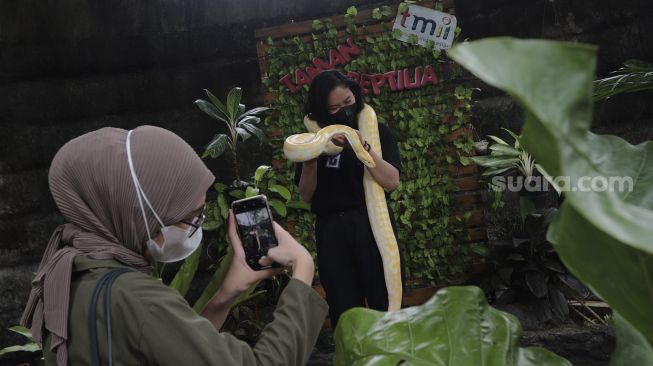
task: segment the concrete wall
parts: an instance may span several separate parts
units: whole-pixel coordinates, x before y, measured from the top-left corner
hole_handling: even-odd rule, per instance
[[[28,292],[30,280],[52,229],[62,221],[55,208],[47,187],[47,168],[56,151],[71,138],[103,126],[130,128],[143,124],[153,124],[172,129],[199,150],[214,133],[223,132],[220,126],[193,106],[193,100],[204,97],[202,90],[207,88],[222,96],[234,85],[243,86],[245,103],[252,107],[261,103],[259,74],[253,34],[255,28],[342,13],[350,5],[366,5],[372,1],[256,0],[170,0],[166,1],[66,0],[0,0],[0,348],[23,340],[3,330],[18,322]],[[645,0],[601,1],[587,0],[457,0],[455,6],[464,37],[474,39],[497,35],[552,38],[593,43],[600,46],[599,72],[604,75],[631,57],[653,61],[653,44],[648,37],[653,33],[653,3]],[[652,119],[651,94],[642,93],[635,96],[615,99],[597,107],[597,131],[618,133],[634,142],[653,137]],[[496,133],[501,125],[519,130],[522,113],[511,99],[483,85],[474,108],[474,123],[479,134]],[[230,166],[219,160],[208,163],[223,182],[230,178]],[[267,161],[267,151],[254,154],[243,169],[247,170]],[[245,146],[250,151],[258,151],[255,145]]]

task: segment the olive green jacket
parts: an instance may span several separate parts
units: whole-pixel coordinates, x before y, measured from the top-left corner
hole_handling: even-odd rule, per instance
[[[274,313],[274,320],[264,328],[257,343],[253,348],[229,334],[219,332],[210,321],[197,314],[177,291],[168,287],[155,278],[139,272],[128,272],[117,278],[112,287],[111,300],[113,365],[277,365],[282,366],[305,365],[312,351],[328,309],[324,300],[310,287],[300,281],[293,279],[284,290]],[[125,267],[113,260],[92,260],[77,256],[73,268],[69,310],[68,353],[69,365],[91,365],[88,325],[88,309],[93,291],[99,278],[111,269]],[[102,364],[107,365],[107,340],[101,295],[98,307],[98,341]],[[49,336],[44,343],[45,365],[56,365],[56,354],[49,350]]]

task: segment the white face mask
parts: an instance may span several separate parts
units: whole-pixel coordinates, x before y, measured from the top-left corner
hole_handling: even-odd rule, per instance
[[[136,189],[137,195],[145,224],[148,237],[147,247],[154,260],[158,262],[165,263],[175,262],[186,258],[194,252],[200,244],[203,235],[201,227],[189,238],[189,234],[192,227],[185,229],[175,226],[165,226],[159,216],[157,215],[142,188],[136,175],[131,154],[130,142],[132,131],[130,130],[127,135],[126,144],[127,154],[130,171]],[[150,236],[150,231],[143,201],[147,204],[149,208],[162,228],[161,230],[164,240],[163,245],[159,246]]]
[[[201,242],[202,236],[202,229],[200,228],[189,238],[188,236],[192,228],[184,229],[175,226],[162,227],[162,232],[164,240],[163,246],[159,246],[151,237],[147,242],[148,249],[154,259],[159,262],[166,263],[175,262],[186,258],[195,251]]]

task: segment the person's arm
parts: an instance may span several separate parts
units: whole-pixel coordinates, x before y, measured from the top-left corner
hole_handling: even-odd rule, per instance
[[[313,261],[308,251],[278,225],[274,224],[275,232],[279,245],[268,251],[268,256],[261,259],[261,264],[276,262],[293,269],[293,276],[281,295],[274,313],[274,320],[264,328],[254,348],[226,333],[220,333],[218,329],[226,317],[230,303],[254,282],[279,270],[256,271],[250,270],[244,260],[244,251],[235,230],[234,214],[230,212],[229,225],[229,235],[234,251],[234,259],[220,291],[224,295],[217,295],[211,301],[215,307],[209,314],[210,321],[194,312],[179,293],[155,281],[155,291],[139,291],[150,304],[145,313],[137,346],[147,364],[170,365],[219,365],[303,366],[308,361],[329,308],[324,301],[311,286],[314,273]]]
[[[202,311],[201,315],[210,321],[217,330],[220,330],[229,314],[232,305],[239,295],[238,293],[233,292],[229,293],[220,288],[214,297],[210,300]]]
[[[369,152],[376,164],[377,165],[373,168],[366,167],[376,182],[380,185],[385,189],[391,191],[395,189],[399,186],[400,182],[399,174],[399,170],[391,164],[386,161],[377,154],[371,147]]]
[[[282,293],[274,313],[274,320],[264,328],[256,345],[252,347],[228,333],[220,333],[211,322],[194,312],[179,293],[158,283],[158,292],[147,293],[157,297],[150,301],[151,305],[144,309],[140,334],[134,340],[134,344],[142,358],[144,364],[154,364],[162,366],[199,365],[247,366],[251,365],[266,366],[304,366],[308,360],[314,347],[328,310],[327,305],[317,292],[300,280],[292,278]]]
[[[232,304],[239,296],[253,285],[264,279],[281,273],[282,269],[277,268],[258,271],[252,270],[246,262],[245,255],[240,239],[237,233],[235,219],[230,211],[228,223],[228,232],[234,255],[230,268],[221,287],[200,314],[211,321],[217,330],[221,328],[229,313]],[[292,268],[293,277],[311,286],[315,270],[313,260],[309,252],[302,246],[286,231],[274,222],[275,235],[279,245],[268,251],[268,256],[261,259],[261,265],[268,265],[275,261],[285,267]]]
[[[302,200],[308,203],[311,202],[317,186],[317,159],[313,159],[302,163],[301,174],[300,180],[298,185],[300,194]]]
[[[243,291],[237,290],[228,285],[226,286],[223,285],[200,314],[212,322],[216,329],[220,330],[230,311],[231,306]],[[311,287],[315,269],[311,254],[304,256],[297,257],[290,266],[292,269],[292,278],[297,279]]]
[[[397,188],[400,183],[400,177],[399,170],[392,164],[380,156],[371,148],[370,148],[369,152],[377,166],[373,168],[366,167],[376,182],[385,189],[391,191]],[[389,156],[395,156],[396,143],[391,135],[385,130],[385,126],[379,126],[379,128],[381,143],[384,154],[388,153]],[[351,147],[343,134],[339,134],[334,136],[333,140],[336,145],[348,148],[352,148]],[[361,144],[365,146],[365,142],[362,138],[360,131],[356,130],[360,140]],[[393,147],[392,144],[394,144],[394,151],[388,151]],[[398,157],[398,150],[396,154]],[[392,161],[393,159],[388,159]]]

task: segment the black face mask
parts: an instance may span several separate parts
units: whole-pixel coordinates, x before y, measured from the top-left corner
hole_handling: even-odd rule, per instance
[[[356,104],[342,107],[335,113],[330,115],[332,120],[335,124],[343,124],[351,127],[356,128],[355,124],[356,120]]]

